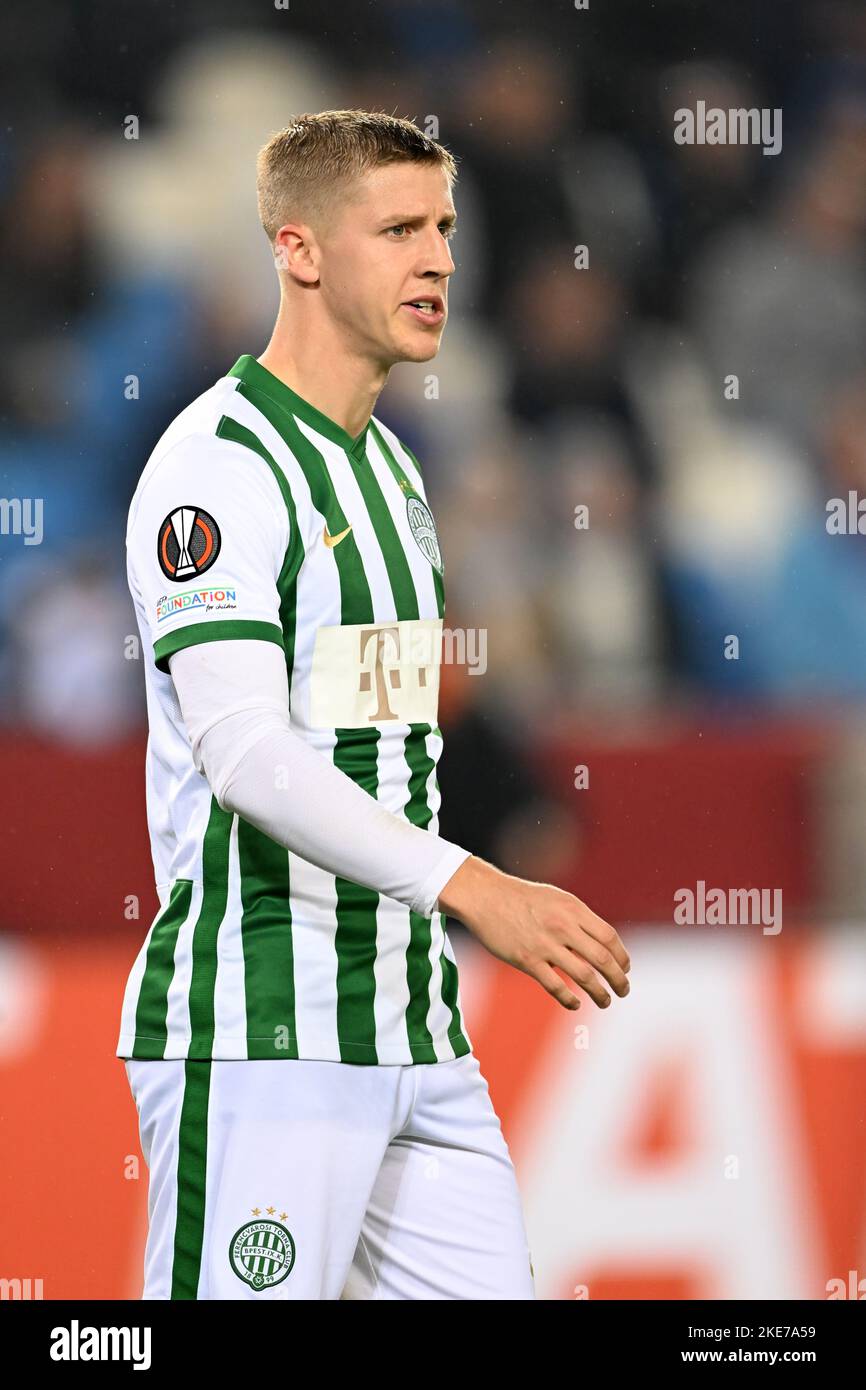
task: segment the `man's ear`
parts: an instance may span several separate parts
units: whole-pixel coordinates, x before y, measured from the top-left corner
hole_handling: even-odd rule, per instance
[[[316,284],[319,278],[318,265],[318,248],[311,230],[307,225],[295,223],[285,225],[279,229],[273,244],[273,250],[275,266],[280,274],[286,274],[305,284]]]

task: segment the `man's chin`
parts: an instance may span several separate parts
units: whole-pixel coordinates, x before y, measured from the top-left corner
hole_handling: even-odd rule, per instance
[[[395,360],[421,363],[431,360],[438,353],[441,341],[441,334],[431,334],[425,335],[414,335],[395,345],[395,350],[398,354]]]

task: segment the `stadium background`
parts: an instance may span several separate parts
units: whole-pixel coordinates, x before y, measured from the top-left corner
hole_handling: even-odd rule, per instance
[[[138,1298],[147,1200],[133,1104],[115,1046],[123,981],[155,908],[144,815],[142,674],[126,639],[136,631],[123,570],[126,505],[162,426],[243,352],[263,350],[276,308],[276,283],[255,212],[252,157],[265,136],[302,110],[373,106],[417,119],[459,156],[457,265],[443,350],[430,365],[396,367],[377,409],[421,457],[448,570],[446,626],[487,632],[486,672],[443,668],[442,831],[509,870],[569,887],[619,927],[633,958],[633,993],[602,1016],[587,999],[577,1020],[452,923],[468,1025],[519,1172],[540,1298],[821,1298],[866,1276],[866,977],[863,926],[866,915],[866,539],[826,534],[826,501],[866,487],[866,15],[859,3],[691,6],[683,0],[600,5],[375,1],[371,3],[50,3],[2,7],[0,161],[0,496],[44,499],[42,543],[0,534],[0,1112],[3,1135],[0,1278],[42,1280],[43,1297]],[[673,112],[702,98],[709,106],[782,108],[783,150],[675,144]],[[709,887],[782,890],[784,927],[674,925],[674,892],[702,881]],[[589,530],[574,527],[578,505],[590,506]]]

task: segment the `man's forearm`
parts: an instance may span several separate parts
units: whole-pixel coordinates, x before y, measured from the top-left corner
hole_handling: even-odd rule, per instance
[[[414,825],[384,807],[289,728],[276,726],[267,732],[267,711],[259,726],[266,730],[243,754],[224,782],[214,772],[226,758],[232,758],[232,750],[255,712],[248,711],[222,721],[201,739],[202,766],[222,808],[235,812],[276,841],[326,871],[371,887],[428,917],[436,908],[439,891],[470,853],[459,846]]]

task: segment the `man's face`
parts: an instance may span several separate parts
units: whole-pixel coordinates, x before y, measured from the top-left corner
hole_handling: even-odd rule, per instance
[[[399,162],[374,169],[357,180],[330,227],[317,238],[320,250],[319,287],[329,313],[345,333],[352,350],[386,368],[399,361],[425,362],[437,354],[447,315],[447,284],[455,268],[448,243],[456,217],[447,173],[438,166]]]

